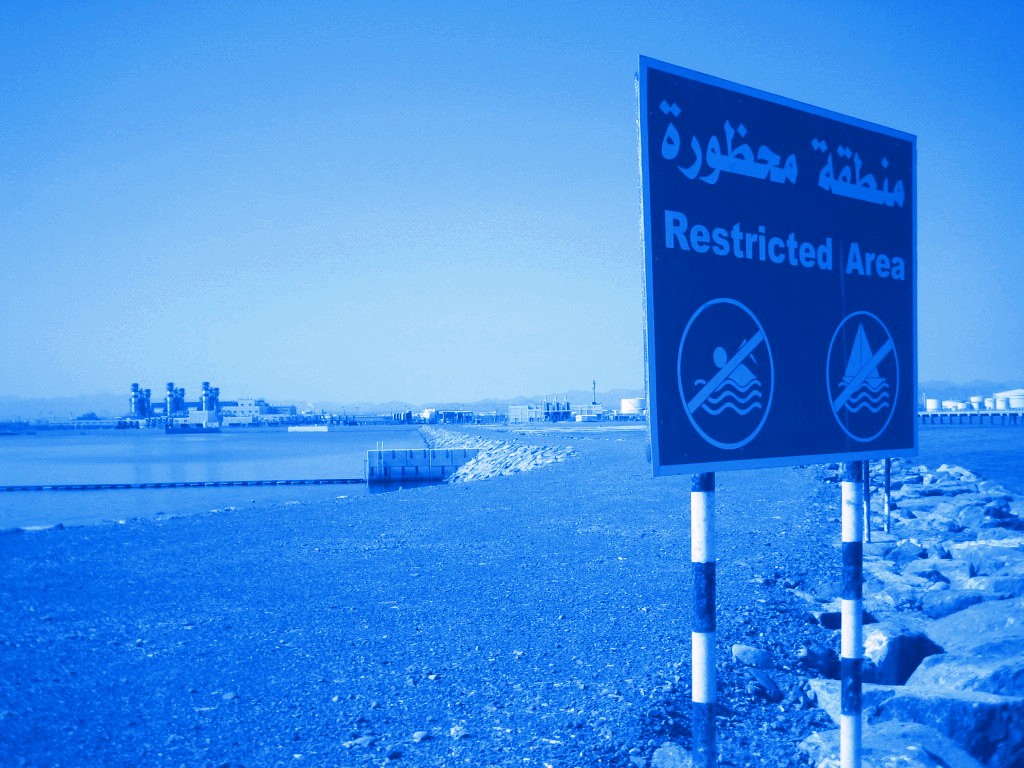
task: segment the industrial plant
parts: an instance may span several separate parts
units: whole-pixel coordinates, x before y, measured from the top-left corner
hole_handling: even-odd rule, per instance
[[[129,399],[129,414],[118,423],[123,427],[136,428],[162,427],[167,431],[215,431],[225,427],[253,426],[285,423],[298,416],[295,406],[274,406],[261,399],[249,398],[227,401],[221,401],[219,387],[211,387],[210,382],[203,381],[198,401],[187,401],[186,390],[175,386],[174,382],[167,383],[163,399],[155,405],[152,400],[152,389],[142,389],[138,383],[132,383]]]

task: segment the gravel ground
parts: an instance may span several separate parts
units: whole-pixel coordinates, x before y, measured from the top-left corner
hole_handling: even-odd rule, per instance
[[[653,479],[645,457],[646,433],[635,430],[568,430],[540,433],[485,430],[473,434],[575,450],[565,462],[509,477],[324,502],[0,536],[0,765],[7,766],[489,766],[646,766],[655,749],[669,740],[688,745],[691,594],[689,555],[689,477]],[[838,490],[814,467],[718,474],[719,751],[721,765],[802,766],[796,742],[827,723],[800,692],[806,674],[795,667],[801,644],[834,645],[834,635],[808,621],[808,605],[798,592],[835,597],[840,569]],[[730,658],[731,644],[744,643],[772,652],[781,700]]]

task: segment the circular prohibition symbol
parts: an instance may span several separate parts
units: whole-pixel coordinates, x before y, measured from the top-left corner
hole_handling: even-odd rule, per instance
[[[826,384],[829,402],[834,416],[841,429],[852,439],[859,442],[869,442],[879,437],[886,429],[891,421],[895,408],[895,396],[899,389],[899,370],[898,359],[892,336],[885,324],[875,314],[859,310],[845,317],[834,332],[826,362]]]
[[[728,298],[720,298],[706,302],[691,317],[682,335],[677,356],[677,382],[684,410],[692,426],[705,441],[718,448],[732,450],[745,446],[755,438],[764,424],[770,409],[774,388],[774,368],[770,344],[762,326],[752,311],[739,302]]]

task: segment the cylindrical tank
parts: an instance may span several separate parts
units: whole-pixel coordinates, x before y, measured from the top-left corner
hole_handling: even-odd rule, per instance
[[[985,397],[984,400],[984,406],[986,410],[993,410],[995,407],[995,397]]]
[[[982,409],[983,398],[980,396],[970,396],[970,405],[972,410],[979,411]]]
[[[646,398],[622,398],[620,402],[620,412],[624,415],[636,416],[646,410]]]
[[[939,411],[939,400],[936,398],[927,398],[925,402],[925,407],[927,411]]]
[[[1000,411],[1004,411],[1009,409],[1009,398],[1005,397],[995,397],[995,409]]]
[[[1013,394],[1008,396],[1008,406],[1012,409],[1024,409],[1024,394]]]

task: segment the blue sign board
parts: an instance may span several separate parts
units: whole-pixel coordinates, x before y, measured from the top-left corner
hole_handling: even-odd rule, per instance
[[[916,137],[642,57],[639,81],[644,217],[648,396],[655,475],[911,455],[917,452],[916,391]]]

